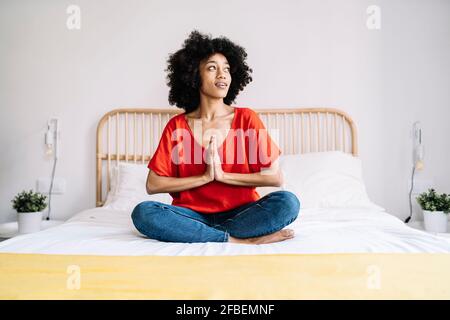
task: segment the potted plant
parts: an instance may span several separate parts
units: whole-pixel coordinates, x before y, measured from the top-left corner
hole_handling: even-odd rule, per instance
[[[47,207],[46,200],[46,196],[38,192],[33,192],[31,189],[29,192],[23,191],[17,195],[12,201],[13,207],[18,213],[18,225],[19,233],[29,233],[39,231],[41,226],[42,216],[43,210]]]
[[[432,188],[425,192],[421,193],[416,199],[423,211],[424,219],[425,230],[430,232],[443,233],[447,233],[448,214],[450,210],[450,196],[444,193],[440,195]]]

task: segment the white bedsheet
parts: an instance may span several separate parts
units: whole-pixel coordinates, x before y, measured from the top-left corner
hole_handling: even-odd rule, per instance
[[[407,226],[399,219],[384,211],[361,209],[302,209],[298,218],[288,227],[294,229],[296,234],[295,238],[278,243],[259,245],[248,245],[228,243],[168,243],[146,238],[135,229],[130,218],[130,212],[100,208],[94,208],[80,212],[61,225],[35,233],[18,236],[0,243],[0,252],[54,254],[107,255],[156,255],[179,256],[274,254],[287,254],[356,253],[411,253],[416,252],[439,253],[450,253],[450,239],[433,235]]]

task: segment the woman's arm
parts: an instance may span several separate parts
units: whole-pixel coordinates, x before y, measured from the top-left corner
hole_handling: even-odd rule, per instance
[[[214,180],[213,150],[209,147],[207,155],[207,167],[204,173],[201,175],[185,177],[173,177],[161,176],[156,173],[151,169],[148,175],[146,185],[147,194],[178,192],[190,189],[201,186]]]
[[[200,175],[180,178],[176,177],[172,177],[160,176],[153,171],[151,169],[147,178],[146,189],[148,194],[178,192],[193,188],[198,187],[207,183],[213,180],[215,176],[211,177],[208,173],[208,169],[204,174]]]
[[[216,180],[225,183],[234,185],[245,186],[253,186],[257,187],[266,186],[274,186],[278,187],[282,186],[283,182],[283,176],[282,172],[278,167],[278,165],[274,163],[269,169],[260,172],[252,173],[230,173],[221,171],[218,167],[215,168]]]

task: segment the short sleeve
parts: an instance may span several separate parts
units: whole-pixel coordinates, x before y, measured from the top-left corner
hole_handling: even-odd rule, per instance
[[[172,160],[172,150],[176,143],[175,141],[172,141],[173,121],[169,121],[166,125],[163,131],[157,148],[151,159],[148,164],[148,168],[156,173],[161,176],[173,177],[177,177],[177,169],[176,165]]]
[[[260,172],[262,168],[268,168],[277,160],[282,153],[278,146],[269,134],[268,131],[256,112],[250,109],[250,115],[248,119],[248,153],[249,165],[252,172]]]

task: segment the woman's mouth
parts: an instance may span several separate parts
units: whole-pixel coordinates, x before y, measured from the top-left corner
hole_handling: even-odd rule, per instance
[[[215,86],[221,89],[225,89],[227,86],[227,84],[222,82],[219,82],[215,84]]]

